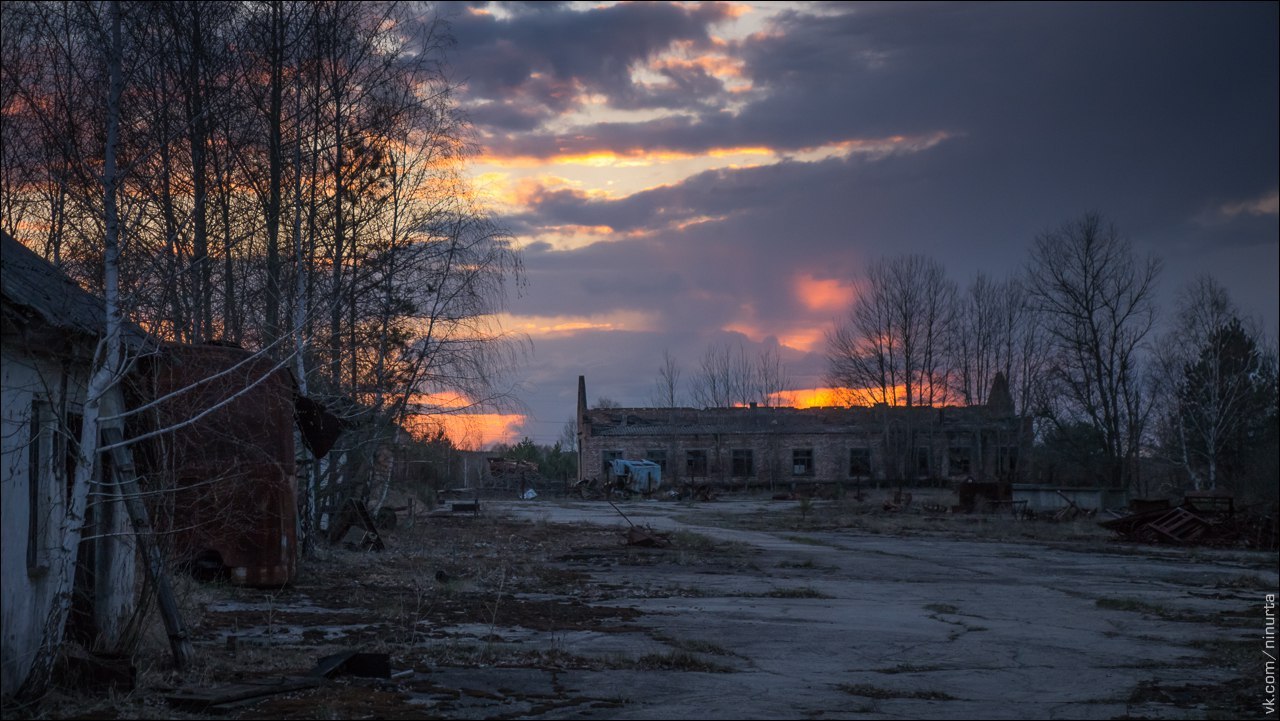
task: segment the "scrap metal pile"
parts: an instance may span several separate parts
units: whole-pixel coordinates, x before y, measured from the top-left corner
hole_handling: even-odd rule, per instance
[[[1274,507],[1268,514],[1236,509],[1233,497],[1214,494],[1187,494],[1179,505],[1175,506],[1167,501],[1137,501],[1130,505],[1131,514],[1099,522],[1100,525],[1128,541],[1146,543],[1232,547],[1243,547],[1274,551],[1278,546],[1276,515]]]

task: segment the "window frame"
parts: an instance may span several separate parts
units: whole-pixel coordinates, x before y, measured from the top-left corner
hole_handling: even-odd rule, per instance
[[[815,475],[815,466],[814,449],[811,447],[807,448],[792,448],[792,475],[799,477],[810,477]],[[802,465],[804,470],[798,470]]]
[[[850,478],[871,478],[873,473],[871,462],[871,449],[868,447],[850,447],[848,473]],[[855,467],[855,454],[861,455],[865,460],[865,470],[859,473]]]
[[[948,473],[952,476],[967,476],[972,474],[973,462],[973,457],[972,448],[968,446],[957,446],[953,445],[948,448]]]
[[[610,449],[608,450],[601,450],[601,474],[606,477],[611,473],[611,461],[623,458],[623,451],[619,449]]]
[[[687,449],[685,452],[685,459],[686,475],[690,477],[696,477],[700,476],[704,477],[708,476],[709,460],[707,449]]]

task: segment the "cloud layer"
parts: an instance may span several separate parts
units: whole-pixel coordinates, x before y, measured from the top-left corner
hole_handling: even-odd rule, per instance
[[[754,7],[749,4],[648,2],[608,5],[524,3],[456,4],[444,8],[458,42],[453,68],[482,150],[476,166],[506,222],[526,245],[527,293],[516,300],[511,325],[528,328],[536,349],[525,384],[530,415],[522,432],[549,443],[572,414],[577,374],[587,374],[590,394],[643,405],[666,347],[691,371],[707,342],[732,338],[751,346],[780,343],[798,387],[820,386],[822,334],[849,301],[860,268],[874,256],[916,251],[938,257],[962,285],[980,270],[999,276],[1019,271],[1034,235],[1091,209],[1104,212],[1142,249],[1167,260],[1162,286],[1168,297],[1195,272],[1211,271],[1227,284],[1240,304],[1275,329],[1277,310],[1277,66],[1277,5],[817,4]]]

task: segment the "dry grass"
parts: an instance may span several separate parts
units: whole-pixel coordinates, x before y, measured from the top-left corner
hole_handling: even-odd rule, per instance
[[[563,654],[535,652],[487,639],[503,625],[552,628],[559,624],[590,623],[628,613],[631,609],[609,609],[596,613],[568,601],[524,601],[520,595],[558,593],[572,600],[582,588],[584,575],[550,567],[548,563],[572,554],[622,554],[617,531],[592,527],[516,522],[481,516],[434,516],[386,533],[387,551],[375,553],[323,546],[301,562],[297,582],[286,589],[246,589],[222,583],[200,583],[182,574],[173,575],[174,591],[196,656],[181,673],[173,669],[168,638],[157,611],[149,609],[134,657],[137,690],[124,693],[55,688],[35,707],[5,710],[5,717],[209,718],[171,709],[162,697],[180,688],[208,688],[262,676],[305,673],[324,655],[348,649],[389,653],[393,668],[428,668],[439,665],[518,664],[565,664]],[[443,636],[438,629],[458,624],[489,628],[479,639]],[[715,552],[707,539],[689,533],[683,540],[699,555]],[[238,637],[234,648],[226,643],[228,634]],[[438,570],[447,573],[448,582],[437,581]],[[600,662],[580,659],[583,669]],[[679,665],[674,657],[662,663]]]

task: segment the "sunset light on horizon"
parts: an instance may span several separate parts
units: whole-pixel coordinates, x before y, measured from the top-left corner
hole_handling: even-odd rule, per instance
[[[647,407],[664,349],[677,361],[687,384],[712,343],[740,344],[748,355],[776,347],[788,370],[788,405],[841,404],[826,382],[827,333],[847,314],[868,261],[909,252],[938,259],[962,289],[980,272],[996,279],[1020,272],[1035,236],[1090,209],[1105,212],[1139,249],[1164,259],[1161,293],[1169,300],[1197,272],[1231,279],[1233,296],[1270,329],[1276,326],[1277,208],[1274,8],[1215,10],[1193,6],[909,5],[905,4],[650,3],[444,4],[458,42],[454,58],[460,101],[474,127],[477,152],[468,166],[478,191],[523,249],[526,284],[514,290],[500,325],[532,343],[516,393],[526,407],[522,423],[494,423],[510,436],[551,443],[574,414],[576,376],[587,376],[590,397]]]

